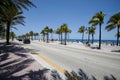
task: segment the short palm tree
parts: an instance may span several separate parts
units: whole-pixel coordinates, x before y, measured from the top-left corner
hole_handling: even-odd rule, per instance
[[[67,24],[64,24],[62,25],[63,33],[65,33],[65,46],[66,44],[67,38],[67,34],[69,29]]]
[[[59,42],[60,40],[60,34],[61,36],[60,28],[57,28],[56,33],[57,35],[58,33],[59,38]]]
[[[94,26],[99,25],[99,45],[98,49],[101,49],[101,27],[104,22],[105,13],[104,15],[104,13],[100,11],[101,12],[96,13],[89,22],[90,25],[91,23],[93,27]]]
[[[44,42],[45,40],[45,31],[43,29],[40,34],[42,34],[42,38]]]
[[[37,39],[38,40],[39,33],[36,33]]]
[[[31,37],[31,40],[33,40],[33,37],[34,33],[35,32],[31,31],[29,33]]]
[[[30,34],[28,33],[26,33],[26,36],[29,40],[30,38]]]
[[[119,33],[120,33],[120,12],[117,13],[110,17],[110,19],[108,21],[108,25],[106,26],[106,30],[109,31],[113,30],[113,29],[117,28],[117,34]],[[117,35],[117,41],[117,45],[119,45],[119,36]]]
[[[81,26],[78,30],[79,33],[82,33],[82,43],[84,38],[84,33],[86,30],[85,26]]]
[[[10,32],[10,36],[12,40],[13,41],[15,37],[16,36],[14,32]]]
[[[96,28],[92,26],[91,28],[90,26],[90,33],[92,36],[92,45],[94,41],[94,36],[96,29]]]
[[[51,27],[49,32],[51,33],[51,39],[53,39],[53,32],[54,32],[52,28]]]
[[[89,27],[85,30],[87,30],[86,34],[88,34],[88,43],[90,40],[90,33],[91,35],[90,31],[90,27]]]

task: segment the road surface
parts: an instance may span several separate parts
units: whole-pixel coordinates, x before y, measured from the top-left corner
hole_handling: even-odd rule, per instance
[[[91,50],[87,50],[68,47],[67,47],[63,45],[54,45],[52,44],[34,41],[30,44],[23,45],[25,46],[33,50],[33,51],[38,53],[46,58],[55,64],[66,70],[70,71],[69,72],[73,71],[78,72],[79,69],[81,69],[90,76],[92,75],[96,77],[98,80],[102,80],[104,76],[110,76],[111,74],[115,77],[119,79],[120,79],[120,56],[119,52],[118,54],[111,53],[99,52]]]

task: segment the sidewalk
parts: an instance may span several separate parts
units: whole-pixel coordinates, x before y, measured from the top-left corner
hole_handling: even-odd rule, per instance
[[[54,80],[50,73],[50,70],[45,68],[39,63],[31,56],[28,54],[32,54],[31,53],[23,48],[19,45],[13,44],[15,45],[4,46],[4,47],[0,45],[0,50],[2,50],[2,53],[0,55],[0,80]]]

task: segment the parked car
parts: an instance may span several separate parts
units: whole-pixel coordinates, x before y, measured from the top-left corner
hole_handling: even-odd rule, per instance
[[[22,41],[22,39],[20,38],[16,39],[19,41]]]
[[[24,39],[23,42],[25,44],[30,44],[30,39]]]

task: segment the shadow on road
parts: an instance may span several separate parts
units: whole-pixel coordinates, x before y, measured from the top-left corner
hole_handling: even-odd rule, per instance
[[[94,77],[96,76],[89,76],[81,69],[79,69],[78,73],[77,73],[73,71],[71,72],[65,71],[64,75],[65,73],[66,79],[64,80],[98,80],[98,79]],[[54,78],[54,80],[62,80],[62,79],[58,73],[57,71],[52,71],[52,74],[51,74]],[[108,76],[104,76],[103,79],[104,80],[119,80],[112,75]]]

